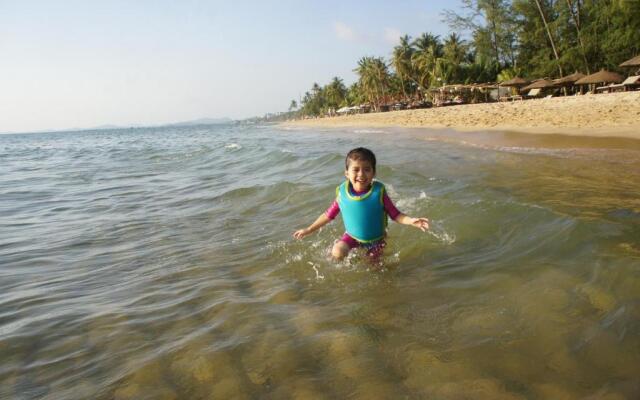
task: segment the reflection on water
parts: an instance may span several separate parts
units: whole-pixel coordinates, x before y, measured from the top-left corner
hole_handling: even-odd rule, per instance
[[[175,129],[146,129],[0,137],[0,166],[5,173],[0,192],[0,352],[0,398],[39,399],[309,398],[562,399],[638,397],[640,358],[640,147],[637,142],[502,134],[481,135],[428,132],[433,140],[419,140],[408,133],[282,131],[272,127],[219,126]],[[309,223],[328,206],[340,178],[344,153],[360,143],[372,147],[379,157],[379,174],[400,209],[411,215],[426,215],[434,222],[431,235],[392,223],[384,268],[376,268],[356,254],[338,265],[327,261],[328,250],[343,228],[335,222],[305,241],[290,241],[291,231]]]

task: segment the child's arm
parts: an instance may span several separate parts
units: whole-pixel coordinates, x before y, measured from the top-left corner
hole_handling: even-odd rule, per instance
[[[293,233],[293,237],[296,239],[301,239],[305,237],[319,229],[333,220],[326,215],[326,213],[322,213],[309,227],[298,230]]]
[[[414,226],[424,232],[429,229],[429,222],[427,218],[413,218],[401,213],[396,216],[395,221],[401,224]]]
[[[396,222],[401,224],[413,226],[425,232],[429,227],[428,218],[413,218],[406,215],[400,212],[395,206],[385,191],[384,195],[383,200],[385,210],[390,217]]]

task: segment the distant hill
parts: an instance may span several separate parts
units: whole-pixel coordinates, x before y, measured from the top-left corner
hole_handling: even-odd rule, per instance
[[[226,118],[204,118],[188,121],[167,124],[163,126],[188,126],[203,125],[224,124],[233,122],[233,120],[225,117]]]

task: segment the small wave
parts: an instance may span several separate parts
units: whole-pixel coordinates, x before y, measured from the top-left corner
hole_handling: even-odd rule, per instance
[[[242,149],[242,146],[236,143],[226,144],[225,147],[227,149]]]
[[[376,134],[374,133],[385,133],[385,131],[381,130],[362,129],[358,129],[353,131],[355,133]]]
[[[418,203],[428,203],[432,198],[427,195],[425,191],[421,190],[418,197],[413,197],[405,198],[400,196],[395,190],[392,185],[388,184],[386,186],[390,196],[394,201],[397,207],[401,210],[405,209],[410,210],[414,209]]]

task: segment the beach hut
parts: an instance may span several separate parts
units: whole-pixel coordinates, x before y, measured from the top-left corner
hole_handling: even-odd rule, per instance
[[[621,83],[624,79],[620,74],[602,69],[600,71],[590,75],[584,77],[576,81],[575,84],[578,85],[588,85],[588,86],[600,84],[612,84]],[[584,86],[581,86],[581,93],[584,93]],[[606,89],[606,87],[596,88],[599,89]],[[594,93],[597,90],[593,90]]]

